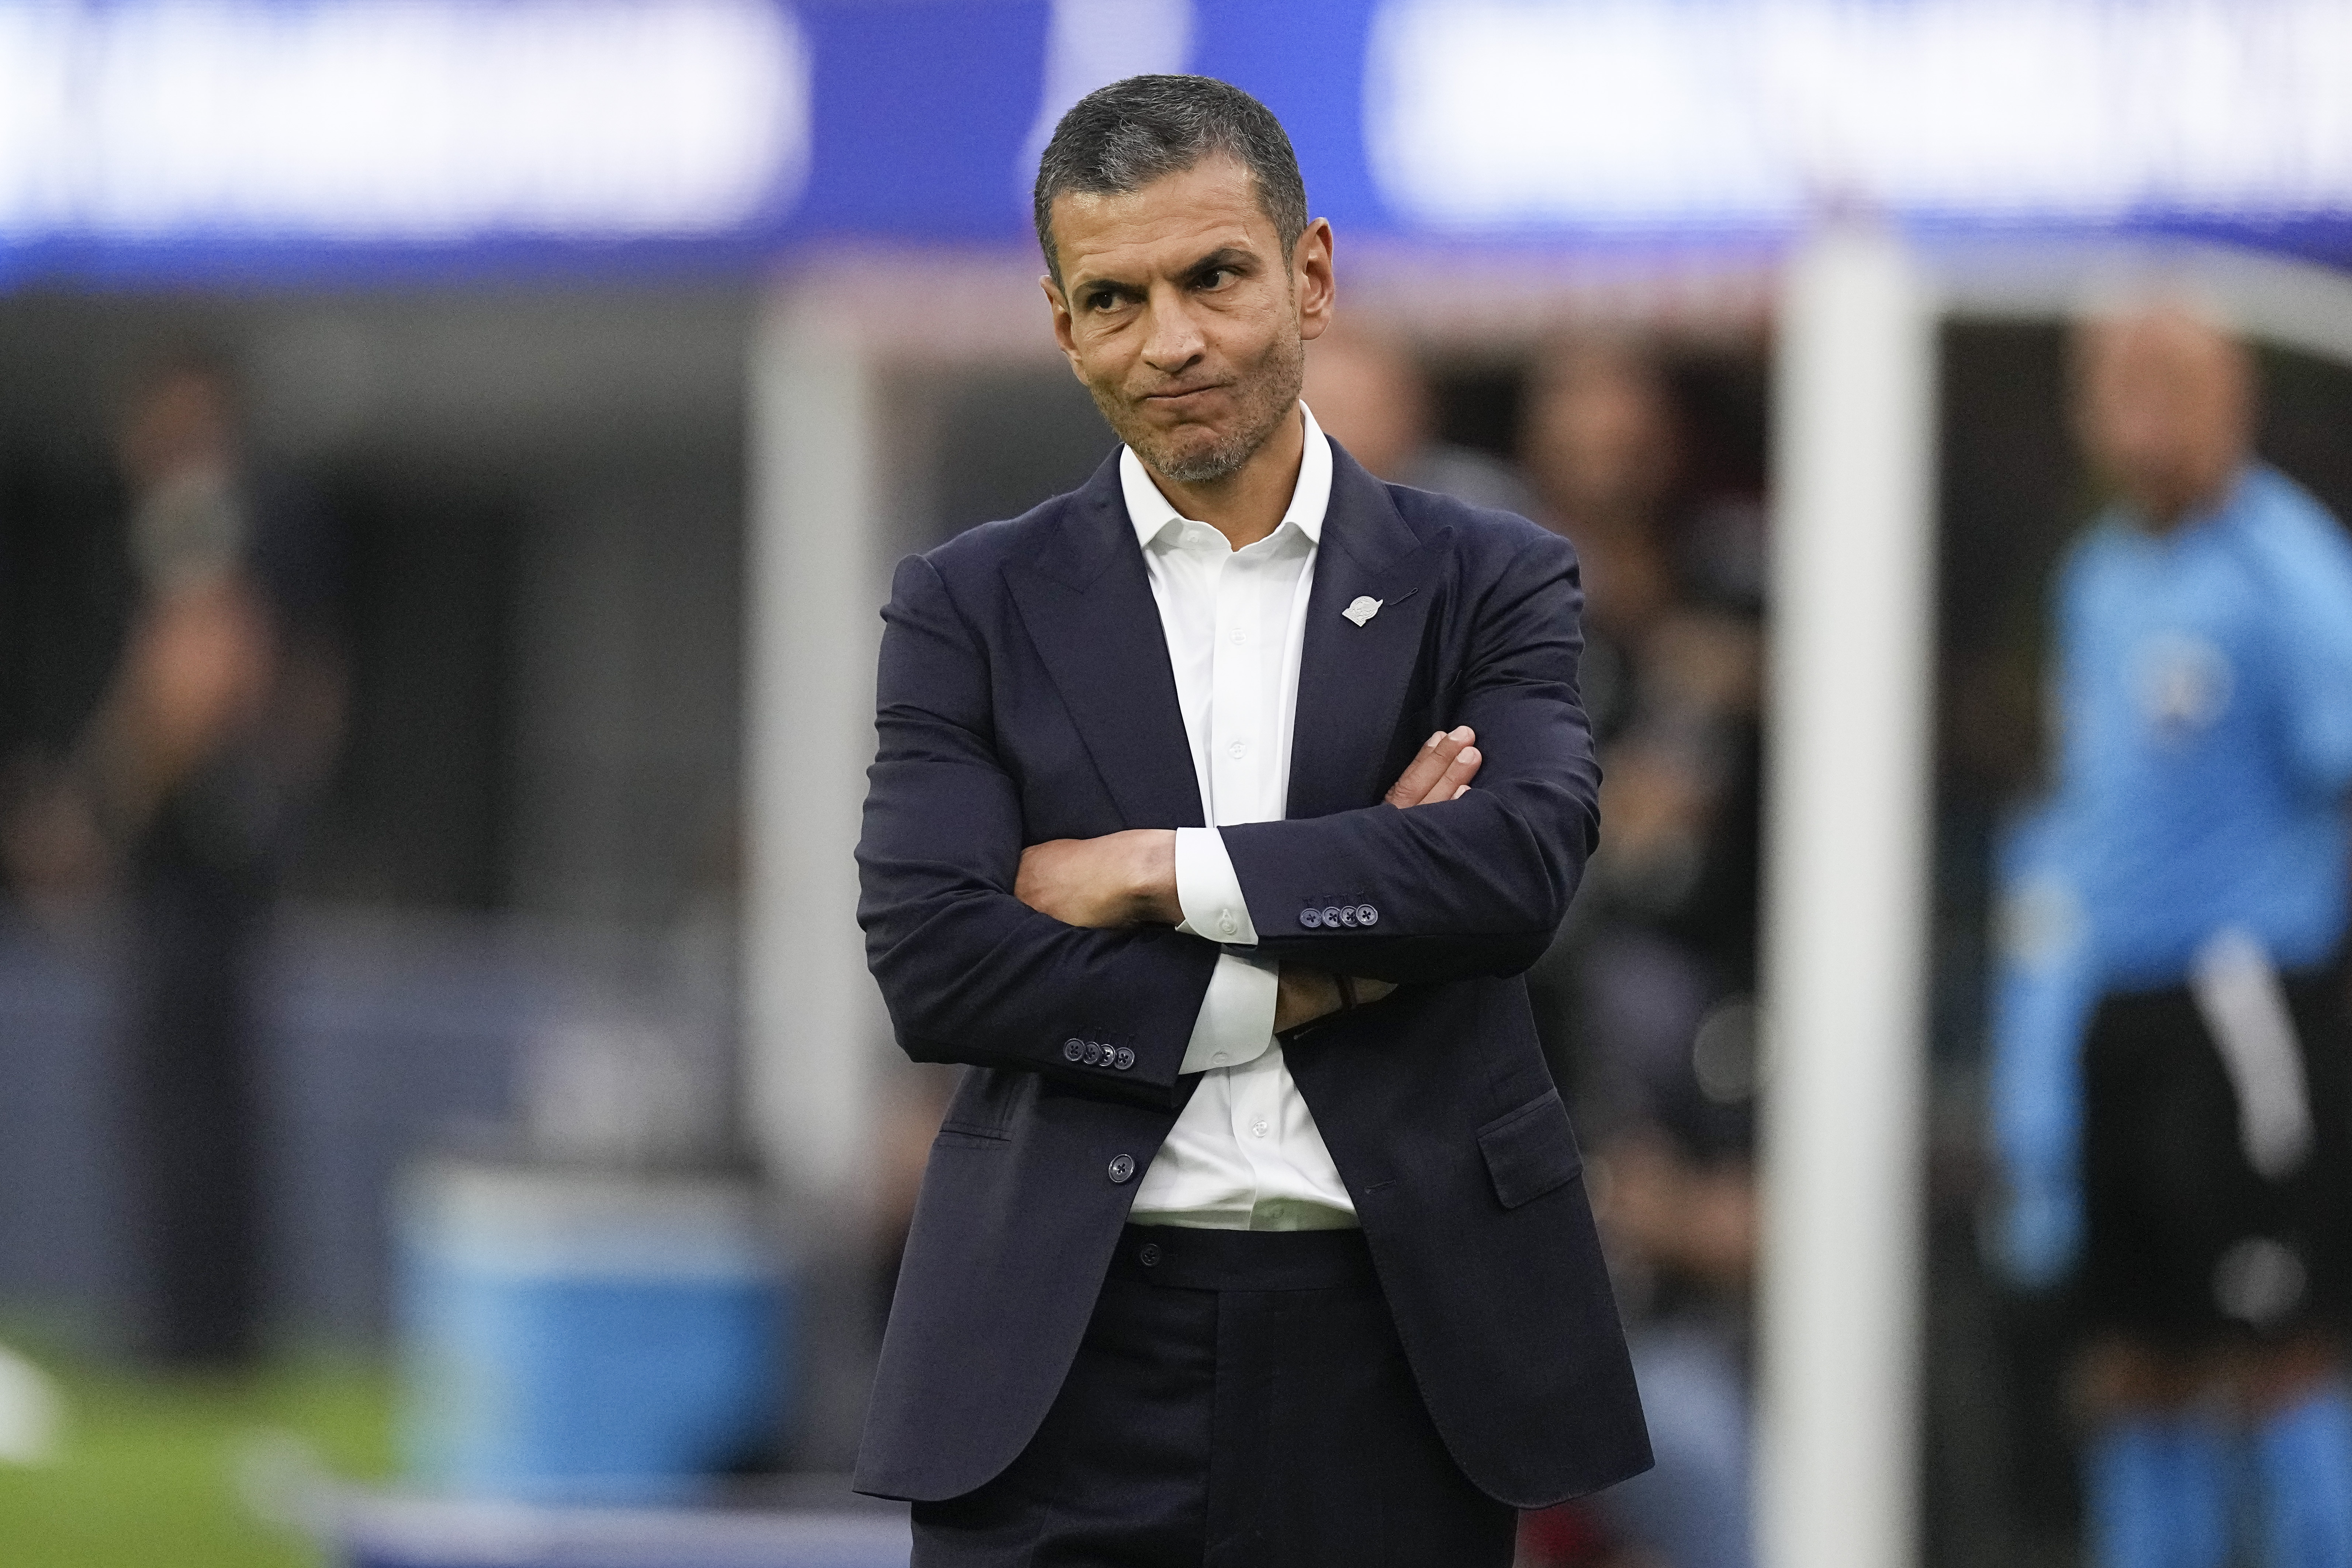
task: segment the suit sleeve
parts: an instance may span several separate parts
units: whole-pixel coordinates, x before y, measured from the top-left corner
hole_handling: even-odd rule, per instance
[[[1320,817],[1226,826],[1220,830],[1247,899],[1262,956],[1400,983],[1435,982],[1524,972],[1553,941],[1597,840],[1599,771],[1577,684],[1581,596],[1574,552],[1565,541],[1546,533],[1526,544],[1472,605],[1469,657],[1443,721],[1473,726],[1484,760],[1471,793],[1458,800],[1400,811],[1384,804]],[[1374,910],[1374,924],[1321,924],[1320,910]]]
[[[986,651],[959,614],[933,564],[917,556],[900,563],[885,620],[877,682],[877,741],[857,855],[867,955],[901,1046],[914,1059],[1030,1070],[1108,1095],[1168,1104],[1220,950],[1211,943],[1161,926],[1093,931],[1066,924],[1021,904],[1013,890],[1025,834],[1015,782],[996,754]]]

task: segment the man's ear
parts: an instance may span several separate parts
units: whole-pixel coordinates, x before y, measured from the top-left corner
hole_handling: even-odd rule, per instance
[[[1064,291],[1052,274],[1041,275],[1038,280],[1051,309],[1055,342],[1067,359],[1074,372],[1083,383],[1085,378],[1080,367],[1073,330],[1073,318]]]
[[[1293,249],[1292,279],[1298,308],[1301,340],[1308,342],[1319,337],[1329,326],[1335,303],[1336,283],[1333,264],[1334,236],[1327,219],[1317,218],[1302,232]]]

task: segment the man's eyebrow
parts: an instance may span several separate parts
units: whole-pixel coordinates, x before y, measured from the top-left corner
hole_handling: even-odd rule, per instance
[[[1071,298],[1106,289],[1118,291],[1135,292],[1137,285],[1130,280],[1108,274],[1093,275],[1081,274],[1074,278],[1067,287]]]
[[[1242,247],[1227,246],[1219,247],[1193,263],[1183,275],[1190,279],[1215,270],[1232,268],[1254,264],[1257,259],[1254,252]]]

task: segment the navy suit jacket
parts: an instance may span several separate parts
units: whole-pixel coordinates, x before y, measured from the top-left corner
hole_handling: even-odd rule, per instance
[[[1335,446],[1333,487],[1307,611],[1286,819],[1222,830],[1265,955],[1400,984],[1388,999],[1294,1036],[1286,1058],[1354,1203],[1406,1352],[1438,1431],[1469,1479],[1504,1503],[1538,1507],[1645,1469],[1648,1442],[1565,1110],[1540,1056],[1522,980],[1560,925],[1596,837],[1598,772],[1577,686],[1580,587],[1570,544],[1523,519],[1379,481]],[[858,855],[868,953],[901,1046],[915,1059],[967,1065],[932,1150],[902,1265],[856,1478],[860,1490],[914,1500],[945,1500],[985,1484],[1025,1447],[1071,1366],[1138,1184],[1197,1079],[1178,1073],[1218,949],[1166,927],[1080,930],[1024,907],[1013,891],[1022,848],[1045,840],[1202,825],[1202,810],[1164,637],[1113,458],[1080,490],[965,533],[898,568],[878,668],[878,741]],[[1458,801],[1398,811],[1382,795],[1433,731],[1471,724],[1485,759],[1472,793]],[[1332,926],[1319,911],[1366,905],[1377,923]],[[1340,613],[1361,595],[1383,603],[1361,626]]]

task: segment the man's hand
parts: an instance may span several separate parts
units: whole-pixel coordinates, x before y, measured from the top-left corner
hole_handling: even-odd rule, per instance
[[[1433,734],[1384,797],[1390,805],[1406,808],[1454,800],[1467,793],[1484,758],[1475,745],[1475,732],[1465,725]]]
[[[1406,808],[1454,800],[1467,793],[1483,760],[1471,728],[1465,726],[1433,734],[1384,797],[1387,805]],[[1275,1028],[1278,1034],[1342,1010],[1346,1003],[1339,978],[1326,972],[1300,965],[1286,964],[1281,967]],[[1351,982],[1357,1006],[1377,1002],[1397,989],[1392,983],[1355,976]]]
[[[1014,889],[1022,903],[1068,924],[1093,929],[1144,923],[1180,924],[1184,919],[1176,891],[1173,829],[1138,829],[1092,838],[1047,841],[1024,850]],[[1483,761],[1473,729],[1465,726],[1433,734],[1383,799],[1393,807],[1407,808],[1457,799],[1467,792]],[[1338,977],[1320,970],[1287,963],[1281,968],[1275,1027],[1280,1033],[1343,1009],[1345,1002]],[[1391,983],[1359,977],[1352,980],[1357,1005],[1381,1001],[1396,988]]]
[[[1029,907],[1075,927],[1105,928],[1147,923],[1175,925],[1183,921],[1175,879],[1174,830],[1139,828],[1088,839],[1054,840],[1025,848],[1016,876],[1015,896]]]

